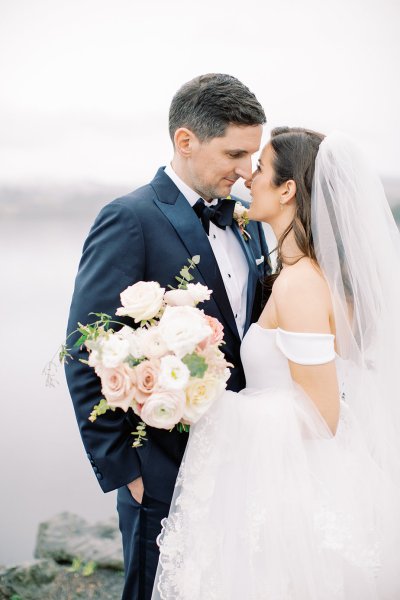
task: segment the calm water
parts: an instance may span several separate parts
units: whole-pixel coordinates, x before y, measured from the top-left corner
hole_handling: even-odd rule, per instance
[[[103,494],[93,474],[82,445],[62,369],[58,372],[60,383],[56,388],[46,388],[42,374],[43,367],[63,340],[74,278],[82,247],[91,219],[85,218],[85,222],[70,220],[23,220],[2,218],[0,224],[0,261],[1,367],[0,472],[1,494],[0,531],[0,564],[9,564],[26,560],[32,557],[38,523],[62,511],[68,510],[93,521],[115,514],[115,493]]]
[[[115,515],[115,493],[103,494],[93,474],[82,445],[62,369],[59,370],[59,385],[55,388],[45,388],[42,369],[63,340],[74,279],[83,243],[95,214],[85,216],[79,219],[61,218],[24,220],[16,217],[0,217],[0,307],[1,323],[0,389],[1,407],[0,430],[0,471],[1,493],[0,530],[0,564],[11,564],[32,558],[38,523],[66,509],[92,521]]]

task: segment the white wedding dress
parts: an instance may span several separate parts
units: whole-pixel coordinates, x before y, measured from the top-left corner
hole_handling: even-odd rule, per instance
[[[153,600],[395,600],[400,598],[400,496],[397,488],[375,463],[361,427],[346,400],[346,375],[349,366],[334,353],[334,335],[287,332],[263,328],[253,323],[243,341],[242,356],[248,387],[240,393],[226,392],[216,401],[208,413],[191,429],[189,442],[178,477],[169,517],[163,521],[163,530],[159,538],[160,558],[153,594]],[[336,436],[332,435],[312,403],[291,379],[288,360],[301,364],[314,365],[336,360],[342,400],[340,421]]]

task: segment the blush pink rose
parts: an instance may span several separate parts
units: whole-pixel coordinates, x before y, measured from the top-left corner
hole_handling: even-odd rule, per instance
[[[156,388],[158,380],[160,367],[160,361],[157,359],[153,359],[149,360],[146,360],[142,362],[134,369],[136,378],[136,394],[135,399],[140,404],[144,404],[147,398],[153,393]]]
[[[219,344],[223,341],[224,333],[224,329],[222,324],[215,318],[208,315],[204,315],[208,324],[212,331],[211,335],[204,340],[199,344],[199,348],[202,349],[209,345]]]
[[[115,368],[108,368],[100,366],[96,366],[96,373],[101,378],[102,388],[102,393],[110,406],[122,408],[126,412],[130,406],[134,406],[134,400],[136,393],[135,377],[132,370],[125,363]]]

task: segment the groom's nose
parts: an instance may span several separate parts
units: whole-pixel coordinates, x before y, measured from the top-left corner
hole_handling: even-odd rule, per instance
[[[251,179],[252,173],[252,166],[251,157],[250,155],[246,157],[243,157],[239,163],[236,167],[235,171],[237,175],[245,180]]]

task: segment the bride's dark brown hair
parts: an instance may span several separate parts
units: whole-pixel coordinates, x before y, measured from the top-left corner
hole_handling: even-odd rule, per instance
[[[273,166],[274,175],[272,183],[277,187],[289,180],[294,180],[296,184],[295,207],[295,213],[293,219],[278,240],[277,248],[277,268],[275,273],[267,279],[266,284],[270,289],[273,282],[279,274],[283,265],[282,244],[292,230],[301,254],[297,260],[306,255],[316,261],[311,228],[311,194],[316,158],[320,144],[325,136],[317,132],[301,128],[279,127],[272,130],[270,143],[273,153]]]

